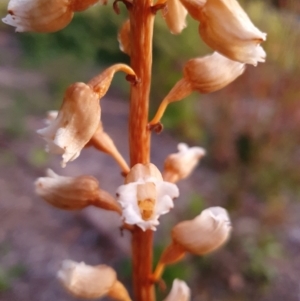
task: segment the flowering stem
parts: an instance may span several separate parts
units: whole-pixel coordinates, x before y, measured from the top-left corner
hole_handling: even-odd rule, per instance
[[[138,163],[150,163],[150,133],[147,128],[148,118],[149,97],[151,81],[152,55],[152,42],[153,34],[154,14],[151,12],[152,0],[134,0],[132,6],[129,11],[130,13],[131,41],[131,66],[135,72],[138,78],[138,84],[131,86],[129,123],[130,164],[132,166]],[[133,280],[134,292],[136,301],[154,301],[155,297],[153,284],[150,280],[150,276],[152,272],[153,246],[153,231],[149,231],[143,232],[140,228],[135,227],[132,235]]]

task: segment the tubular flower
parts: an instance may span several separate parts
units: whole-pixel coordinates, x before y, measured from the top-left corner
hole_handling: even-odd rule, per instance
[[[70,210],[75,210],[82,209],[90,205],[93,205],[100,208],[118,212],[120,215],[120,207],[114,198],[107,192],[99,188],[99,183],[94,177],[86,175],[74,177],[59,176],[49,168],[46,173],[46,177],[41,177],[36,180],[35,185],[36,194],[43,198],[47,202],[53,206],[61,209]]]
[[[110,296],[121,301],[131,301],[131,300],[125,287],[117,280],[117,276],[115,270],[106,265],[88,266],[84,262],[78,263],[71,260],[64,260],[59,271],[58,270],[57,276],[63,286],[66,290],[77,298],[96,299],[106,296]]]
[[[188,147],[188,145],[184,143],[180,143],[178,146],[178,153],[170,154],[166,159],[164,165],[164,171],[163,176],[164,180],[174,183],[185,178],[189,176],[196,166],[200,160],[206,153],[204,149],[200,147]]]
[[[89,81],[88,84],[82,83],[75,83],[68,87],[65,93],[62,106],[56,118],[51,122],[51,117],[48,119],[50,123],[46,128],[37,131],[46,141],[48,144],[46,149],[52,153],[61,154],[63,159],[61,164],[64,168],[67,162],[75,160],[79,156],[82,149],[90,140],[96,131],[99,125],[100,115],[101,111],[99,101],[106,93],[109,88],[115,72],[120,71],[124,72],[134,80],[136,79],[134,71],[128,66],[124,64],[116,64],[107,68],[100,74]]]
[[[36,189],[36,193],[43,198],[49,203],[54,206],[63,209],[81,209],[91,204],[98,196],[99,187],[98,182],[94,177],[90,176],[70,177],[60,176],[55,173],[49,168],[46,173],[47,177],[38,178],[35,183]]]
[[[210,207],[212,208],[205,209],[202,213],[192,220],[184,221],[179,223],[172,229],[172,233],[173,243],[177,244],[184,248],[188,252],[199,255],[203,255],[213,251],[218,248],[226,242],[230,234],[231,230],[231,226],[229,217],[226,210],[220,207]]]
[[[75,160],[79,156],[82,149],[91,138],[95,132],[99,124],[100,113],[101,113],[98,94],[94,92],[92,88],[84,83],[75,83],[68,87],[64,97],[62,106],[56,119],[50,123],[49,127],[36,131],[48,142],[47,149],[51,153],[62,154],[62,166],[65,167],[67,162]]]
[[[236,0],[207,0],[201,11],[197,19],[200,23],[199,28],[199,33],[206,44],[217,51],[231,59],[243,63],[251,64],[256,66],[258,62],[264,62],[266,57],[266,53],[260,45],[260,43],[266,40],[266,33],[262,33],[259,29],[255,27],[248,16]]]
[[[117,199],[123,209],[123,213],[122,216],[125,223],[139,226],[144,231],[148,229],[156,230],[156,227],[159,223],[158,219],[160,215],[168,213],[170,209],[174,207],[173,199],[179,197],[179,192],[177,186],[174,184],[163,181],[162,175],[156,167],[152,164],[136,164],[131,170],[127,176],[125,181],[125,185],[120,186],[117,191]]]
[[[167,12],[164,16],[166,22],[172,34],[179,34],[186,26],[186,21],[187,11],[184,6],[183,6],[179,0],[167,0]]]
[[[223,88],[235,80],[239,76],[244,72],[245,68],[245,64],[231,60],[216,52],[212,54],[204,57],[196,58],[190,60],[185,64],[184,69],[184,79],[189,82],[193,89],[201,93],[209,93],[214,92]]]
[[[74,12],[81,11],[100,1],[98,0],[10,0],[8,7],[8,13],[6,17],[2,19],[3,22],[9,25],[16,27],[17,32],[33,31],[34,32],[54,32],[60,30],[69,24],[73,18]]]
[[[184,281],[177,279],[176,278],[173,282],[172,288],[168,295],[163,301],[189,301],[190,299],[190,289]]]

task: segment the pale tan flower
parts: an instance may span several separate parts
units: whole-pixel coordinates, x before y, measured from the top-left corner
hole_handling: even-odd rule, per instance
[[[190,83],[193,89],[201,93],[209,93],[214,92],[223,88],[235,80],[239,76],[244,72],[245,68],[245,64],[229,59],[215,51],[213,54],[202,57],[192,59],[187,62],[184,67],[184,79]]]
[[[99,188],[99,183],[94,177],[86,175],[75,177],[69,177],[57,175],[49,168],[46,173],[46,177],[41,177],[36,180],[35,185],[35,189],[36,193],[50,204],[58,208],[68,210],[75,210],[82,209],[90,205],[93,205],[103,209],[115,211],[121,213],[120,207],[114,198],[107,192]]]
[[[191,294],[190,289],[184,281],[178,279],[174,279],[173,283],[172,288],[168,295],[163,301],[188,301],[190,300],[190,296]]]
[[[178,34],[187,26],[186,23],[187,10],[185,8],[181,3],[179,0],[167,0],[167,12],[164,16],[166,22],[172,34]]]
[[[194,91],[197,91],[201,93],[210,93],[221,89],[233,81],[244,72],[245,64],[234,61],[216,52],[213,53],[213,54],[198,58],[191,59],[185,64],[183,72],[183,78],[177,82],[166,96],[161,103],[154,118],[149,123],[149,127],[159,123],[166,109],[170,103],[181,100],[189,95]]]
[[[63,286],[66,290],[77,298],[96,299],[106,296],[110,296],[119,301],[131,301],[127,291],[123,284],[118,281],[116,273],[112,268],[106,265],[89,266],[82,262],[78,263],[71,260],[63,260],[61,268],[58,272],[57,276]]]
[[[90,140],[96,131],[99,125],[101,111],[99,101],[106,93],[109,88],[114,75],[118,71],[123,71],[133,80],[137,80],[134,71],[128,66],[124,64],[116,64],[109,67],[88,82],[88,84],[82,83],[75,83],[68,87],[65,93],[62,106],[56,118],[46,128],[36,131],[48,142],[47,150],[53,153],[62,154],[63,159],[61,163],[62,167],[65,167],[67,162],[73,161],[79,156],[81,151]]]
[[[126,178],[125,185],[120,186],[117,191],[117,199],[123,209],[123,218],[125,223],[138,226],[144,231],[148,229],[156,230],[156,227],[159,223],[158,219],[160,215],[168,213],[173,206],[173,199],[179,196],[179,192],[177,186],[174,184],[163,181],[162,176],[157,168],[152,164],[136,164],[129,173]]]
[[[99,125],[100,115],[99,95],[94,92],[92,88],[84,83],[75,83],[68,87],[65,94],[62,106],[56,119],[47,127],[37,131],[48,143],[47,150],[50,152],[62,155],[63,160],[61,164],[64,168],[67,162],[75,160],[79,155],[82,149],[91,138]]]
[[[181,222],[175,226],[172,230],[172,238],[174,243],[179,245],[185,249],[187,253],[188,252],[199,255],[203,255],[213,251],[218,248],[226,242],[231,232],[231,226],[229,217],[226,210],[220,207],[210,207],[212,208],[205,209],[202,213],[192,220],[185,221]]]
[[[164,169],[163,176],[164,180],[170,182],[174,183],[185,178],[189,176],[196,166],[201,158],[206,154],[205,150],[200,147],[188,147],[188,145],[184,143],[180,143],[177,147],[178,147],[178,153],[170,154],[166,159],[164,163]]]
[[[42,177],[37,179],[35,183],[36,191],[37,194],[44,199],[49,203],[54,206],[63,209],[81,209],[91,204],[98,196],[99,187],[98,182],[94,177],[90,176],[70,177],[60,176],[55,173],[49,168],[46,173],[46,177]]]
[[[266,53],[260,45],[260,43],[266,40],[266,34],[261,32],[257,27],[255,27],[248,16],[236,0],[207,0],[203,8],[201,6],[201,12],[198,16],[198,21],[200,21],[199,30],[200,35],[207,45],[231,59],[243,63],[251,64],[256,66],[258,62],[264,62],[266,57]]]
[[[98,0],[10,0],[8,7],[8,13],[6,17],[2,19],[3,22],[9,25],[16,27],[17,32],[31,31],[40,32],[55,32],[67,26],[71,21],[75,12],[85,10],[90,6],[98,2]]]

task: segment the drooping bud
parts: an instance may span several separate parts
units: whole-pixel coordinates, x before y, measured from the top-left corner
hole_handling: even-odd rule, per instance
[[[62,154],[63,161],[61,163],[62,167],[65,167],[67,162],[75,160],[79,156],[82,149],[90,140],[96,131],[99,125],[100,115],[101,111],[99,101],[106,93],[110,85],[116,71],[122,71],[128,74],[134,80],[136,77],[134,71],[128,66],[124,64],[116,64],[104,70],[100,75],[93,78],[88,84],[82,83],[76,83],[68,87],[65,94],[62,106],[55,120],[46,128],[36,131],[48,142],[47,150],[53,153]]]
[[[102,124],[102,122],[100,122],[96,131],[86,146],[93,146],[99,150],[108,154],[112,156],[116,161],[119,165],[121,167],[122,171],[125,175],[129,173],[129,169],[128,165],[122,156],[117,149],[113,141],[109,135],[105,132],[104,131]]]
[[[179,0],[167,0],[167,13],[163,15],[169,28],[172,34],[179,34],[186,26],[186,21],[187,11],[184,7],[180,2]]]
[[[216,52],[212,54],[204,57],[192,59],[185,64],[183,72],[183,78],[178,81],[167,95],[162,101],[156,114],[149,124],[150,127],[158,123],[162,117],[168,105],[173,102],[179,101],[188,96],[194,91],[197,91],[201,93],[210,93],[218,90],[224,87],[236,79],[240,75],[242,74],[245,68],[244,64],[231,60]]]
[[[210,207],[212,208],[205,209],[202,213],[192,220],[185,221],[181,222],[175,226],[172,230],[172,238],[174,242],[182,247],[188,252],[198,255],[203,255],[213,251],[218,248],[226,242],[230,234],[231,230],[231,226],[229,217],[226,210],[220,207]]]
[[[131,52],[130,37],[130,21],[128,18],[122,25],[119,31],[118,36],[119,47],[121,51],[125,53],[130,56]]]
[[[164,182],[162,176],[157,168],[152,164],[136,164],[130,171],[125,180],[125,185],[120,186],[117,191],[117,198],[123,209],[123,213],[122,216],[125,223],[139,226],[142,230],[146,231],[147,229],[156,230],[156,227],[159,223],[158,219],[160,215],[168,213],[170,209],[174,207],[173,199],[179,196],[179,192],[177,186],[171,183]]]
[[[193,89],[201,93],[210,93],[219,90],[223,88],[233,81],[244,72],[245,68],[244,64],[231,60],[216,52],[212,54],[204,57],[196,58],[190,60],[185,64],[184,69],[184,77],[191,85]]]
[[[103,209],[115,211],[120,213],[120,208],[115,199],[107,192],[99,188],[98,180],[91,176],[67,177],[58,175],[48,168],[46,177],[38,178],[35,183],[36,193],[50,204],[58,208],[66,210],[75,210],[82,209],[90,205],[93,205]]]
[[[178,153],[172,154],[167,157],[164,164],[164,169],[163,176],[164,180],[170,182],[175,183],[189,176],[196,166],[201,158],[206,154],[205,150],[200,147],[188,147],[188,145],[184,143],[180,143],[178,146]]]
[[[190,296],[191,294],[190,289],[184,281],[178,279],[174,279],[173,283],[172,288],[168,295],[164,300],[165,301],[188,301],[190,300]]]
[[[74,12],[81,11],[98,2],[98,0],[10,0],[8,7],[8,13],[6,17],[2,19],[3,22],[9,25],[16,27],[17,32],[33,31],[34,32],[54,32],[60,30],[69,24],[73,18]]]
[[[74,296],[78,298],[92,299],[96,299],[109,295],[120,301],[131,301],[131,300],[125,288],[117,279],[116,272],[110,267],[106,265],[89,266],[82,262],[78,263],[70,260],[64,260],[60,269],[56,275],[65,289]]]
[[[94,92],[92,88],[84,83],[75,83],[68,87],[64,97],[62,106],[56,119],[47,127],[37,131],[46,141],[48,143],[47,150],[52,153],[62,154],[63,161],[61,163],[64,168],[67,162],[75,160],[79,156],[82,149],[91,138],[95,132],[99,124],[100,114],[99,95]]]
[[[258,62],[265,62],[266,54],[262,47],[261,48],[260,43],[266,40],[266,33],[262,33],[257,27],[255,27],[248,16],[236,0],[208,0],[202,9],[198,19],[200,21],[199,32],[205,43],[212,48],[220,53],[233,60],[256,66]]]

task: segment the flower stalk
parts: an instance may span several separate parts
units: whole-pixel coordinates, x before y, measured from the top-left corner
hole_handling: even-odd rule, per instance
[[[151,81],[152,57],[152,43],[153,35],[154,15],[151,10],[152,0],[135,0],[129,11],[131,28],[130,37],[131,49],[135,49],[131,53],[131,66],[137,76],[139,82],[135,85],[131,86],[130,99],[129,128],[130,162],[131,167],[138,163],[146,164],[150,162],[150,133],[147,127],[148,120],[149,100]],[[135,225],[132,236],[133,281],[135,301],[155,301],[154,285],[150,280],[150,276],[152,272],[153,248],[153,231],[150,230],[144,231]]]

